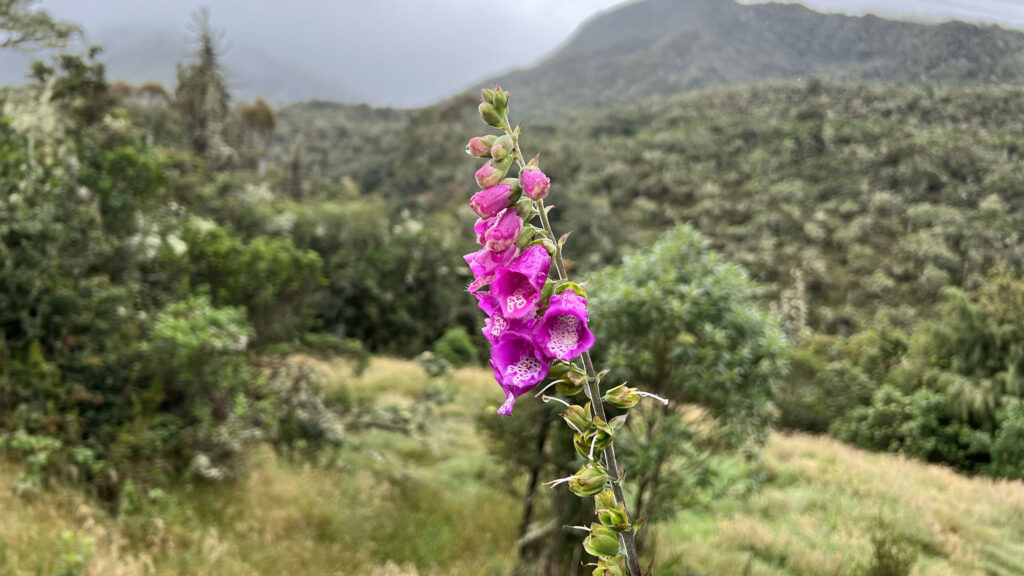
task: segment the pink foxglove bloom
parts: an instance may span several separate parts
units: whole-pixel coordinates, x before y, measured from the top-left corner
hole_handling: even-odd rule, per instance
[[[516,256],[517,248],[513,245],[504,251],[498,252],[491,251],[485,247],[476,252],[465,255],[464,258],[474,276],[474,281],[469,288],[469,292],[475,292],[493,281],[497,270],[509,265]]]
[[[515,244],[522,230],[522,220],[514,209],[507,208],[488,221],[488,225],[482,236],[483,244],[489,249],[495,252],[502,252]]]
[[[550,180],[541,170],[535,169],[527,169],[522,172],[520,176],[520,182],[524,193],[532,200],[537,201],[541,200],[547,196],[550,184]]]
[[[518,319],[506,319],[502,314],[496,297],[488,292],[475,292],[479,307],[488,315],[482,333],[492,346],[497,344],[503,335],[508,332],[516,332],[520,334],[531,334],[540,320],[536,318]]]
[[[494,279],[491,283],[491,291],[497,299],[503,315],[506,319],[524,318],[532,315],[541,296],[541,292],[550,270],[550,257],[545,248],[538,244],[525,249],[508,267],[501,267],[496,270]]]
[[[502,184],[498,184],[484,189],[474,194],[470,200],[470,205],[474,212],[482,219],[487,219],[494,216],[512,204],[512,191],[510,186]]]
[[[478,218],[474,224],[473,229],[477,236],[477,242],[481,245],[485,243],[483,235],[487,228],[489,224],[490,219],[482,219]]]
[[[566,361],[572,360],[593,346],[595,339],[588,327],[587,301],[572,290],[566,290],[565,292],[552,296],[548,307],[536,331],[536,342],[548,357]]]
[[[530,338],[517,332],[506,332],[491,350],[491,365],[497,381],[505,393],[505,401],[497,412],[502,415],[510,415],[516,398],[531,390],[548,375],[549,362]]]

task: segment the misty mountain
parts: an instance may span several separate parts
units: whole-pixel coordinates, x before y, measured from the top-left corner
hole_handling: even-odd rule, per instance
[[[317,70],[305,68],[302,64],[273,56],[271,51],[247,44],[232,42],[228,37],[222,58],[229,74],[228,80],[233,96],[242,100],[251,100],[259,96],[271,102],[283,103],[309,99],[320,99],[348,102],[362,100],[361,96]],[[176,64],[188,60],[194,48],[187,31],[168,28],[142,28],[125,26],[107,29],[89,36],[89,42],[103,47],[101,58],[107,64],[108,78],[112,81],[120,80],[133,84],[153,81],[162,82],[171,92],[176,84]],[[32,59],[39,59],[41,55],[6,51],[0,55],[0,84],[11,85],[24,83]]]
[[[811,78],[907,82],[1014,83],[1024,82],[1024,33],[991,25],[984,26],[957,22],[927,24],[889,20],[870,15],[861,17],[820,13],[796,4],[741,5],[731,0],[645,0],[599,15],[584,25],[562,48],[532,68],[512,71],[481,83],[481,87],[499,82],[518,93],[520,114],[573,106],[586,107],[680,92],[709,85],[753,83],[763,80]]]

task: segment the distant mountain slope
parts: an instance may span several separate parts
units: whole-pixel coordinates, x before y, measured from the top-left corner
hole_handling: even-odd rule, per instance
[[[290,61],[286,61],[274,56],[271,49],[265,50],[255,46],[229,42],[223,56],[223,61],[228,71],[228,83],[236,99],[251,100],[259,96],[271,102],[290,102],[309,99],[324,99],[349,102],[362,100],[361,96],[329,77]],[[156,80],[172,91],[176,83],[176,64],[188,60],[193,49],[186,32],[167,28],[144,28],[118,27],[99,32],[89,40],[103,47],[101,57],[107,64],[108,78],[136,84]],[[41,58],[41,54],[27,54],[8,51],[0,54],[0,85],[14,85],[24,83],[32,60]]]
[[[846,80],[857,79],[909,82],[1024,82],[1024,33],[993,26],[981,26],[956,22],[934,25],[888,20],[873,16],[858,17],[820,13],[796,4],[739,5],[732,0],[646,0],[600,15],[583,26],[563,48],[534,67],[497,76],[480,85],[490,85],[499,81],[517,92],[521,110],[562,108],[559,104],[597,105],[683,91],[704,86],[757,82],[761,80],[817,77]]]

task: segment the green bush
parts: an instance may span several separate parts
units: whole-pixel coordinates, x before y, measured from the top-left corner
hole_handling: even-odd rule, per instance
[[[692,226],[682,225],[668,232],[650,249],[627,257],[622,264],[597,274],[586,287],[591,305],[591,324],[596,336],[595,359],[611,371],[605,382],[611,385],[625,380],[643,390],[668,398],[669,408],[649,399],[631,413],[631,418],[644,423],[627,428],[622,446],[624,464],[635,484],[643,487],[630,507],[634,514],[667,517],[692,500],[698,488],[721,483],[726,476],[714,461],[734,457],[754,462],[776,414],[772,399],[788,367],[788,350],[779,322],[756,302],[757,286],[740,267],[725,261]],[[688,403],[703,407],[714,424],[681,418],[681,412]]]
[[[461,367],[478,363],[478,352],[470,336],[464,327],[457,326],[447,330],[433,345],[433,352],[435,356],[445,360],[455,367]]]

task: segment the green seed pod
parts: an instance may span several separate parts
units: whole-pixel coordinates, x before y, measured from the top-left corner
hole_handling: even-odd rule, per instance
[[[628,518],[625,507],[622,503],[616,502],[613,491],[609,489],[605,489],[595,497],[595,510],[599,520],[602,524],[617,531],[622,531],[629,528]]]
[[[576,473],[568,483],[569,489],[578,496],[583,497],[592,496],[602,491],[605,487],[607,483],[607,475],[603,468],[595,466],[588,465]]]
[[[621,554],[616,556],[600,558],[593,573],[593,576],[626,576],[625,559]]]
[[[607,391],[603,397],[604,401],[619,408],[625,409],[629,409],[635,406],[640,401],[640,396],[636,393],[636,389],[628,387],[625,383]]]
[[[548,377],[552,379],[558,379],[564,376],[572,367],[570,363],[557,360],[551,363],[548,373]]]
[[[595,505],[598,510],[612,508],[616,506],[617,504],[614,493],[611,489],[606,489],[595,496]]]
[[[597,523],[592,523],[590,535],[583,541],[584,548],[589,554],[599,557],[613,557],[619,555],[620,551],[619,543],[617,533],[609,528]]]
[[[573,405],[566,409],[561,415],[566,421],[576,432],[583,433],[588,430],[592,422],[588,409],[577,405]]]
[[[568,379],[561,379],[556,382],[556,391],[561,395],[568,397],[572,397],[580,394],[583,390],[583,384],[578,384]],[[571,375],[571,372],[565,376]]]

